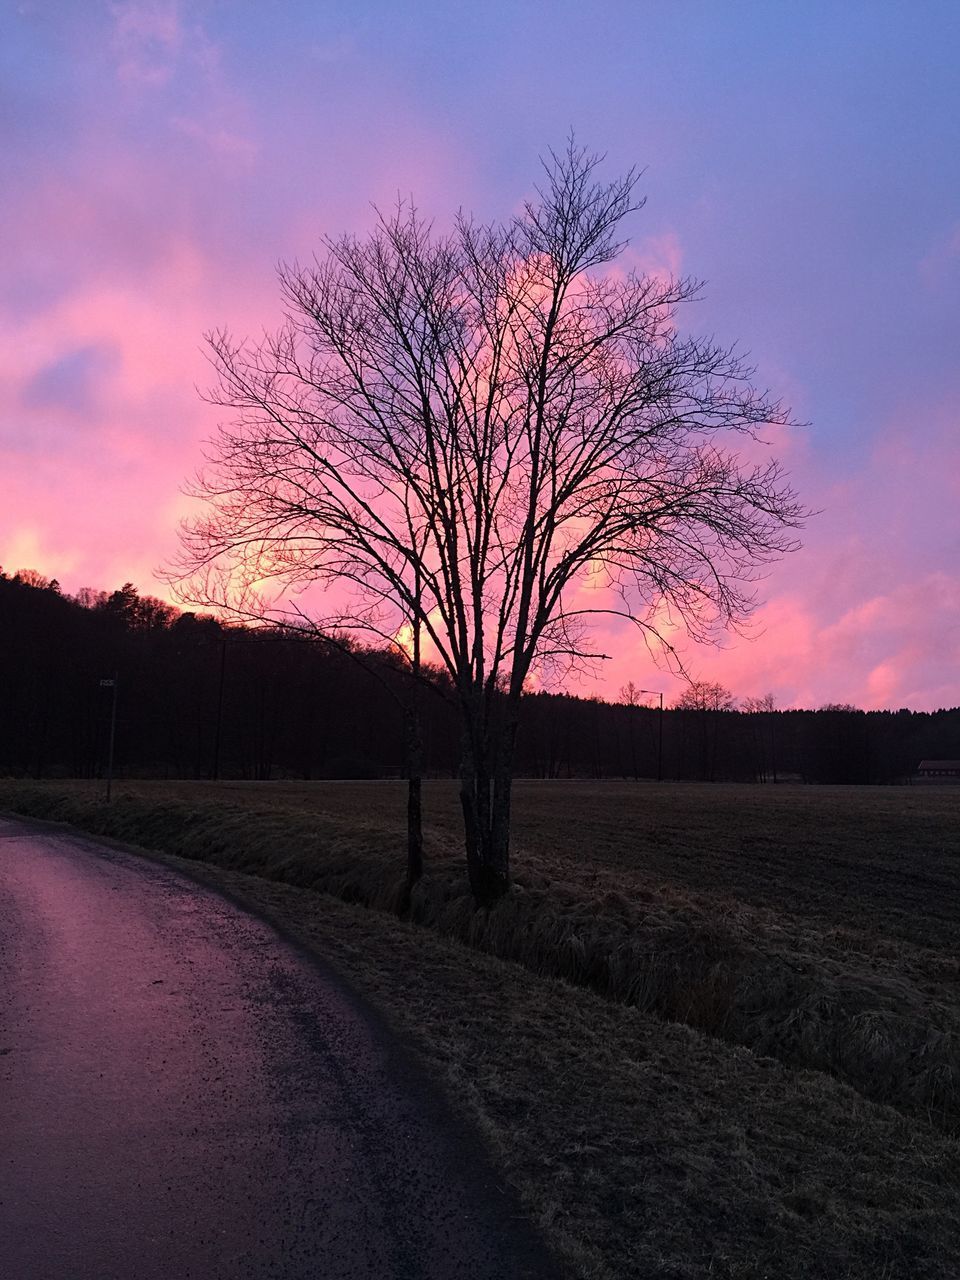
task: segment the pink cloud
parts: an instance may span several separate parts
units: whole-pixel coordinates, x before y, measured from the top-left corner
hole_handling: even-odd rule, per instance
[[[115,98],[93,112],[74,151],[55,167],[41,154],[0,213],[0,230],[11,262],[25,282],[0,318],[0,564],[57,575],[68,589],[117,586],[126,578],[159,595],[151,570],[174,549],[176,520],[189,506],[178,487],[194,467],[217,415],[193,393],[209,379],[200,348],[202,331],[219,323],[254,336],[280,318],[272,264],[279,257],[309,257],[323,232],[370,225],[370,198],[388,206],[399,190],[444,220],[461,201],[468,208],[485,200],[477,164],[444,124],[420,117],[396,88],[388,114],[376,95],[351,100],[351,126],[319,134],[294,115],[271,137],[254,129],[241,86],[231,84],[219,52],[187,9],[172,3],[114,5],[109,73],[121,76],[123,103],[151,102],[156,109],[142,137],[117,127]],[[721,681],[742,697],[774,691],[783,706],[850,700],[865,706],[931,706],[960,703],[960,549],[954,513],[960,504],[960,416],[953,405],[919,405],[889,423],[862,457],[839,457],[817,433],[776,429],[749,456],[785,458],[804,499],[824,512],[809,523],[805,550],[770,571],[752,642],[732,639],[724,650],[686,650],[692,674]],[[658,670],[634,630],[600,623],[594,647],[615,654],[598,678],[571,687],[613,696],[627,680],[674,695],[682,684]],[[626,261],[647,270],[678,275],[684,269],[684,247],[676,231],[632,247]],[[766,362],[760,373],[801,417],[814,416],[792,371]],[[932,249],[925,277],[937,285],[956,263],[957,231]],[[289,101],[307,100],[318,72],[315,62],[293,70]],[[192,72],[190,110],[168,101],[164,90],[186,68]]]
[[[730,637],[722,650],[685,646],[682,657],[694,676],[722,682],[740,697],[774,692],[781,706],[816,706],[830,701],[851,702],[869,709],[906,706],[921,709],[960,705],[960,522],[944,515],[957,511],[960,486],[960,411],[955,404],[916,406],[909,421],[896,420],[880,431],[865,458],[844,465],[815,450],[809,438],[793,460],[799,491],[812,506],[823,508],[804,531],[804,549],[773,567],[759,591],[764,601],[754,616],[749,639]],[[641,644],[621,628],[601,633],[607,651],[616,655],[591,686],[612,697],[627,680],[674,694],[679,683],[658,671]]]
[[[175,117],[172,122],[184,135],[201,143],[211,151],[222,157],[238,160],[248,167],[254,162],[259,150],[258,145],[251,139],[223,125],[207,124],[186,117]]]
[[[209,161],[209,150],[241,153],[233,174],[262,162],[239,135],[211,134],[236,99],[222,82],[216,49],[201,43],[208,91],[189,120],[177,120],[160,150],[149,155],[120,143],[103,122],[93,124],[61,173],[41,163],[0,215],[0,232],[23,279],[0,302],[0,563],[5,569],[36,568],[73,591],[84,585],[112,588],[129,579],[150,593],[164,594],[152,571],[176,550],[176,525],[191,507],[180,487],[201,461],[202,441],[213,433],[218,414],[196,394],[212,377],[202,351],[202,333],[221,324],[254,337],[280,322],[282,311],[273,268],[277,257],[297,253],[308,259],[322,231],[349,226],[374,185],[390,199],[404,175],[437,194],[458,167],[457,156],[397,111],[403,146],[384,149],[372,138],[360,139],[348,160],[356,171],[348,184],[340,173],[298,193],[300,203],[268,202],[249,211],[244,173],[238,187]],[[176,7],[126,6],[117,18],[124,40],[155,42],[166,57],[184,56]],[[175,140],[192,131],[206,154]]]
[[[153,87],[165,85],[174,72],[174,61],[181,48],[183,37],[179,6],[174,0],[128,0],[110,6],[114,25],[111,44],[117,57],[117,75],[124,83]]]

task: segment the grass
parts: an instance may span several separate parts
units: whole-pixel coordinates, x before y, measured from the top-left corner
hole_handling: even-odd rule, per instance
[[[0,786],[0,803],[204,861],[200,874],[246,897],[325,954],[406,1033],[485,1134],[499,1162],[572,1270],[581,1276],[953,1278],[960,1249],[960,1149],[958,1145],[957,889],[950,874],[960,855],[960,792],[528,783],[517,787],[516,891],[492,912],[474,912],[464,891],[454,788],[439,783],[427,788],[429,875],[415,896],[412,922],[390,917],[402,869],[403,789],[399,784],[125,784],[109,812],[84,785]]]

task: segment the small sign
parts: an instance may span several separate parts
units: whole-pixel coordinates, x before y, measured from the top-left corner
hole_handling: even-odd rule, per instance
[[[100,687],[114,687],[116,683],[114,679],[102,679],[99,681]]]

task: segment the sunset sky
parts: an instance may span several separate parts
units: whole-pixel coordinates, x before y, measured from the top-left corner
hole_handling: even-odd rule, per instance
[[[145,593],[162,594],[152,570],[176,550],[176,523],[189,507],[180,492],[217,420],[194,389],[209,382],[201,335],[215,325],[253,336],[278,321],[277,260],[310,257],[321,233],[368,228],[372,202],[390,204],[401,191],[442,224],[459,205],[489,220],[510,216],[533,187],[540,153],[574,129],[580,142],[607,153],[609,175],[638,163],[648,206],[629,224],[635,261],[703,277],[707,287],[690,323],[750,352],[761,382],[785,398],[808,427],[777,437],[777,452],[814,516],[801,551],[773,568],[763,586],[756,639],[685,653],[692,672],[745,696],[773,692],[782,707],[851,702],[864,707],[931,709],[960,702],[960,3],[657,1],[455,3],[184,1],[177,3],[23,0],[5,5],[0,20],[0,236],[0,566],[55,574],[67,591],[133,582]],[[678,689],[626,632],[600,636],[613,661],[571,691],[612,697],[626,680],[672,694]]]

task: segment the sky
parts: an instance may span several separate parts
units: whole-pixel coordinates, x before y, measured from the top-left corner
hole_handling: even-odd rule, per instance
[[[588,148],[606,152],[609,176],[639,164],[647,203],[628,228],[638,258],[706,281],[695,326],[749,353],[761,383],[786,399],[805,426],[777,435],[776,452],[813,515],[800,550],[768,570],[750,637],[684,651],[688,670],[743,697],[774,693],[778,705],[932,709],[960,703],[960,6],[954,1],[647,0],[436,2],[189,0],[10,0],[0,7],[0,243],[0,566],[55,575],[67,591],[135,583],[144,594],[165,594],[153,571],[176,552],[176,524],[191,508],[182,492],[218,419],[196,390],[210,383],[202,334],[219,325],[254,337],[280,319],[276,263],[311,257],[322,234],[369,228],[373,204],[390,205],[400,192],[440,222],[461,206],[490,221],[510,217],[533,188],[540,155],[572,131]],[[612,698],[627,680],[673,697],[681,688],[627,631],[600,632],[598,645],[613,657],[570,690]]]

